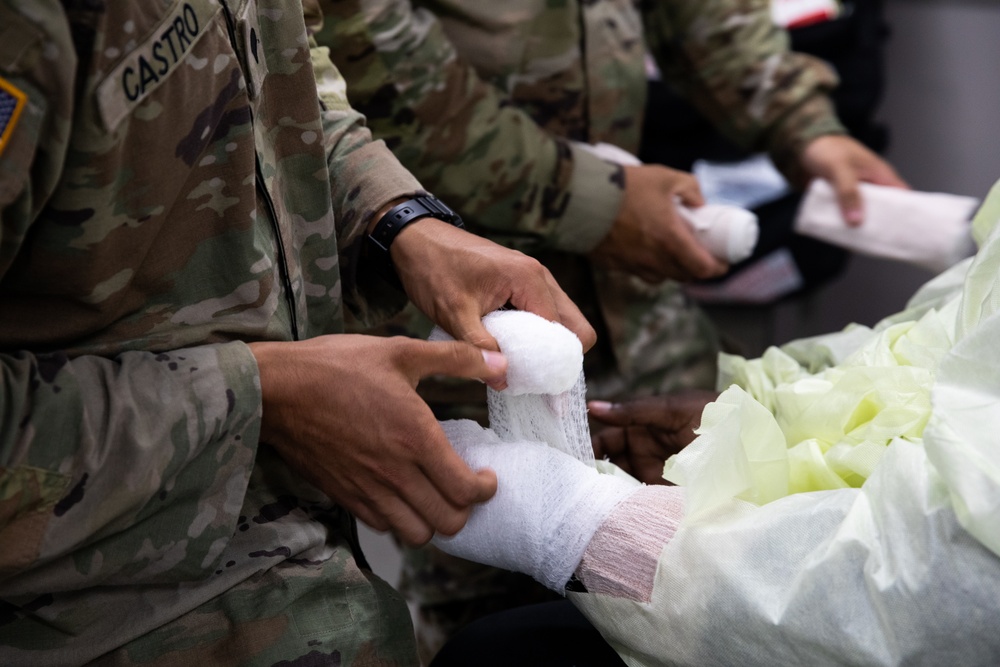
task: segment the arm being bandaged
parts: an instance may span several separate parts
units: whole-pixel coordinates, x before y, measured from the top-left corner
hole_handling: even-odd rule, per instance
[[[970,220],[979,201],[975,198],[939,193],[917,192],[862,183],[860,187],[864,205],[865,221],[860,227],[849,227],[844,223],[833,188],[825,181],[817,179],[811,185],[800,207],[795,224],[796,232],[863,254],[910,263],[940,273],[974,252]]]

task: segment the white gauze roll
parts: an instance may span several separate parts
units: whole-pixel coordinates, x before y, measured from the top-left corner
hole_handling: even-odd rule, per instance
[[[530,441],[543,442],[590,465],[595,465],[586,414],[586,388],[583,372],[583,354],[582,345],[576,335],[563,326],[526,311],[505,310],[492,312],[483,318],[484,326],[494,337],[508,361],[507,388],[501,391],[487,389],[490,427],[501,440],[508,442]],[[430,336],[431,340],[451,339],[443,330],[435,329]]]

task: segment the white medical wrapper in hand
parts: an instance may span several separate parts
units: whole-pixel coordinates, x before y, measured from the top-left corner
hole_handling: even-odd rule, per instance
[[[948,194],[917,192],[862,183],[860,187],[864,206],[864,223],[858,227],[849,227],[843,220],[833,188],[825,181],[818,179],[813,181],[800,207],[795,224],[795,231],[863,254],[911,263],[939,273],[971,254],[974,249],[969,221],[978,203],[978,199]]]
[[[432,542],[447,553],[474,561],[528,574],[550,589],[561,592],[579,563],[594,533],[615,506],[641,486],[635,481],[601,473],[587,465],[540,442],[503,442],[491,431],[469,420],[443,422],[442,427],[455,449],[473,469],[492,468],[498,476],[498,491],[492,499],[473,508],[468,523],[457,535],[449,538],[436,536]]]

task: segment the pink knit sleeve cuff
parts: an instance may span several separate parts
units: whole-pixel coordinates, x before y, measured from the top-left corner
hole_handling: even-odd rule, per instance
[[[684,510],[684,490],[678,487],[666,486],[645,486],[619,504],[605,520],[589,544],[576,571],[577,578],[584,584],[589,592],[645,602],[650,600],[659,557],[663,549],[678,529]]]

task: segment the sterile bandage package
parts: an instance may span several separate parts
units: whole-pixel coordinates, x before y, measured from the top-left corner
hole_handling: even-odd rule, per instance
[[[972,254],[975,248],[972,241],[970,221],[978,203],[976,198],[942,193],[919,192],[862,183],[860,187],[864,210],[864,221],[859,227],[850,227],[844,222],[833,187],[825,180],[815,179],[800,206],[794,227],[796,232],[866,255],[905,262],[939,273]]]
[[[752,360],[727,355],[720,359],[719,399],[705,408],[696,440],[666,463],[664,477],[684,488],[685,515],[679,529],[660,552],[651,600],[643,602],[602,594],[568,594],[630,667],[661,665],[809,665],[976,666],[1000,664],[1000,384],[1000,182],[972,221],[972,234],[979,251],[929,281],[910,299],[905,310],[870,327],[853,325],[840,332],[791,342]]]

